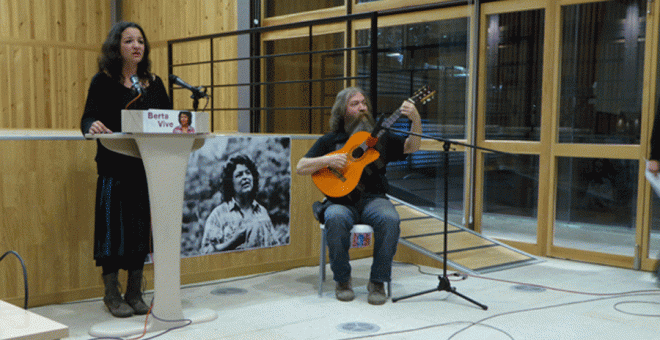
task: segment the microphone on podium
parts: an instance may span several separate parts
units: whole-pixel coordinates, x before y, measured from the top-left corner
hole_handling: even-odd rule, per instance
[[[208,97],[208,95],[205,91],[203,87],[195,87],[185,82],[175,75],[171,74],[169,76],[169,81],[174,84],[176,84],[193,92],[193,97],[196,98],[201,98]]]
[[[137,92],[139,95],[143,94],[143,89],[139,81],[139,79],[137,75],[135,74],[131,76],[130,79],[132,83],[132,88],[134,88]]]

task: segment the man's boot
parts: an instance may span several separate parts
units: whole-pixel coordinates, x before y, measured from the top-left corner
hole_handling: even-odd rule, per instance
[[[386,302],[388,298],[386,294],[385,295],[384,283],[380,282],[369,281],[367,288],[369,293],[368,296],[368,303],[374,305],[381,305]]]
[[[119,284],[118,279],[118,272],[102,275],[105,287],[105,295],[103,300],[110,312],[113,316],[122,318],[129,317],[133,315],[133,310],[122,298],[118,288]]]
[[[141,270],[131,270],[128,272],[127,289],[124,298],[126,302],[133,310],[135,315],[143,315],[148,313],[150,308],[144,301],[142,297],[142,292],[141,288],[143,271]]]
[[[351,282],[350,278],[349,281],[345,282],[336,282],[335,293],[337,299],[341,301],[346,301],[344,302],[352,301],[355,297],[354,291],[352,289]]]

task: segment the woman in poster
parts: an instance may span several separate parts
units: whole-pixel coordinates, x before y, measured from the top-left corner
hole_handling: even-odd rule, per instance
[[[223,171],[222,179],[223,195],[221,204],[214,209],[206,220],[200,253],[205,254],[229,250],[257,248],[274,244],[273,224],[266,209],[255,200],[259,187],[259,175],[253,161],[245,155],[239,155],[230,159]]]
[[[181,111],[179,114],[178,118],[180,125],[174,128],[173,133],[195,133],[195,129],[190,125],[192,121],[192,113],[188,111]]]

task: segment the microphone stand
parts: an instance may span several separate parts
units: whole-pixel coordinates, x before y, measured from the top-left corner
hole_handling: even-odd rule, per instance
[[[200,90],[196,91],[192,91],[192,94],[190,98],[194,99],[193,100],[193,111],[197,112],[196,111],[198,110],[199,100],[201,98],[203,98],[207,96],[208,95]]]
[[[394,132],[417,136],[424,138],[436,140],[443,143],[444,161],[444,220],[443,273],[438,276],[439,282],[438,286],[435,288],[396,298],[392,298],[392,302],[396,302],[400,300],[425,294],[437,291],[446,291],[456,295],[480,307],[484,310],[487,310],[487,306],[476,301],[458,292],[451,285],[450,281],[447,276],[447,255],[448,233],[448,197],[449,151],[452,143],[476,149],[484,150],[498,153],[507,154],[504,152],[498,151],[472,145],[432,136],[414,133],[415,132],[401,130],[392,128],[384,128]]]

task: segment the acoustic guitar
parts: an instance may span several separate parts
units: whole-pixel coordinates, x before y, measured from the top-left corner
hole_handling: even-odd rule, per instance
[[[342,148],[329,154],[334,154],[347,153],[347,165],[342,169],[337,169],[329,167],[323,168],[312,174],[312,179],[314,183],[321,192],[327,196],[335,198],[343,197],[349,194],[357,187],[365,167],[378,159],[380,155],[378,151],[374,149],[380,136],[385,132],[385,128],[389,127],[402,115],[398,108],[389,118],[382,122],[379,122],[372,133],[361,131],[353,134]],[[436,91],[431,91],[428,86],[424,86],[415,92],[413,96],[407,99],[409,101],[414,104],[425,104],[432,99]]]

